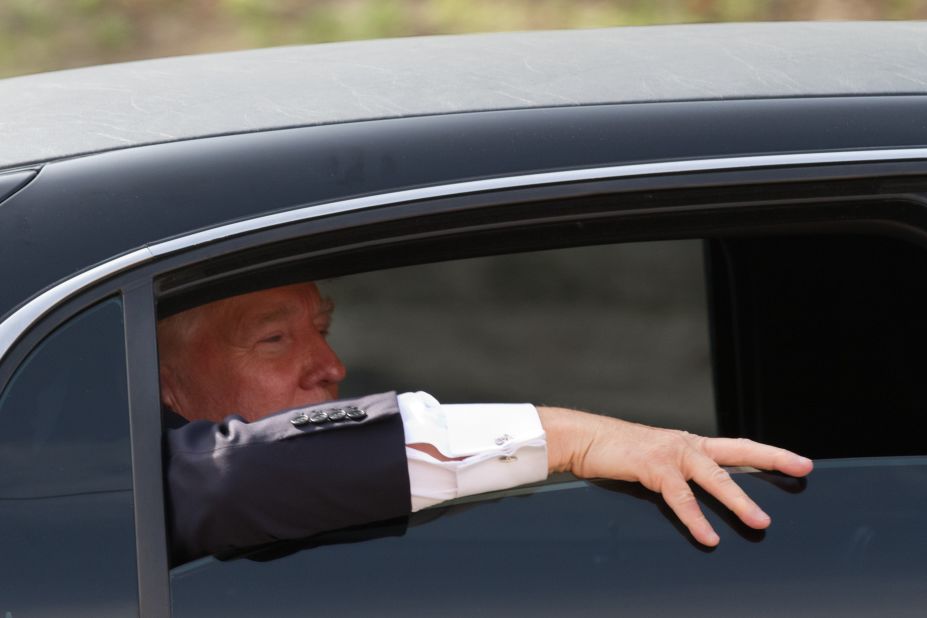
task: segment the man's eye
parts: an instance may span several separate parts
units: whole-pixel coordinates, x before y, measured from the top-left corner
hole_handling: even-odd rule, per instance
[[[278,343],[283,341],[283,334],[274,335],[260,339],[258,343]]]
[[[328,337],[331,327],[331,320],[320,321],[321,320],[314,323],[314,327],[318,333],[324,337]]]

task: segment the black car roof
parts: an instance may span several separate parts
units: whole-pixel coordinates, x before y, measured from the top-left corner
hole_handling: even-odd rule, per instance
[[[620,103],[756,98],[927,93],[927,22],[833,23],[835,22],[695,25],[411,38],[268,49],[133,62],[0,80],[0,169],[112,149],[216,135],[376,119],[489,110]]]

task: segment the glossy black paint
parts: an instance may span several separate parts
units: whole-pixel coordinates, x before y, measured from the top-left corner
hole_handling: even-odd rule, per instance
[[[899,96],[663,103],[503,111],[353,123],[213,138],[124,150],[47,164],[32,183],[0,207],[0,279],[7,283],[0,291],[0,315],[6,314],[26,298],[59,279],[119,253],[195,229],[297,206],[365,194],[469,179],[583,167],[678,159],[845,149],[927,146],[925,97]]]
[[[446,616],[681,615],[820,616],[919,615],[927,601],[927,540],[922,523],[927,503],[927,459],[915,458],[822,463],[807,481],[764,474],[736,475],[737,481],[773,515],[773,526],[766,532],[753,531],[734,521],[718,504],[701,497],[723,541],[714,551],[695,546],[657,497],[636,485],[614,482],[600,484],[569,483],[499,500],[440,509],[417,515],[428,523],[411,527],[403,537],[318,547],[267,563],[242,559],[226,562],[207,560],[173,572],[173,616],[247,616],[271,609],[275,615],[415,615]]]
[[[2,202],[24,186],[35,176],[37,172],[33,170],[26,170],[22,171],[16,171],[4,173],[0,173],[0,204]]]

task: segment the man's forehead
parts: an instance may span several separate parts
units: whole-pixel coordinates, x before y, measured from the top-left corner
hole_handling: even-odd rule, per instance
[[[224,338],[240,332],[243,326],[250,328],[271,320],[284,317],[296,311],[308,310],[314,315],[327,315],[332,313],[335,304],[329,299],[321,297],[317,286],[312,282],[305,282],[237,295],[202,305],[159,321],[159,332],[168,334],[179,331],[167,327],[172,324],[186,325],[190,333],[195,331],[207,336],[219,336]]]
[[[282,313],[294,310],[307,303],[315,305],[322,302],[318,289],[314,283],[301,283],[256,291],[232,297],[219,302],[226,311],[242,314],[258,316],[271,313]]]

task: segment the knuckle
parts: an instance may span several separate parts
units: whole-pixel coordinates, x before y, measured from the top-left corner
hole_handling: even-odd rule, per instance
[[[650,460],[660,462],[668,462],[677,460],[680,452],[680,446],[676,442],[674,438],[669,438],[652,445],[650,452]]]
[[[689,508],[697,504],[694,494],[687,488],[680,488],[672,491],[666,498],[678,507],[685,508]]]
[[[649,455],[652,461],[668,466],[683,473],[687,478],[691,478],[698,465],[700,458],[703,454],[698,445],[702,437],[675,431],[666,434],[657,442],[651,446]]]
[[[704,460],[704,455],[697,449],[686,446],[681,452],[680,466],[686,475],[691,478],[693,475],[697,474],[699,467]]]
[[[719,484],[730,484],[734,482],[730,475],[728,471],[723,468],[719,467],[715,467],[710,473],[710,478],[714,483]]]
[[[691,434],[677,434],[673,435],[669,443],[674,449],[681,450],[687,450],[691,449],[694,439],[698,437]]]

